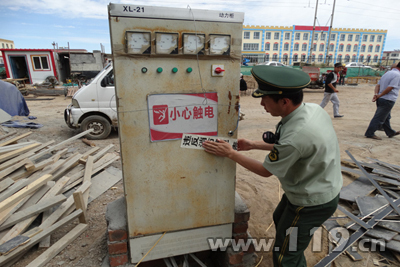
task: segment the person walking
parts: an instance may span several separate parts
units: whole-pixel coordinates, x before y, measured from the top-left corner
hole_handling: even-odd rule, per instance
[[[400,61],[392,70],[384,74],[379,81],[375,88],[373,97],[371,102],[376,102],[377,109],[365,133],[365,137],[377,140],[382,140],[382,138],[375,135],[375,132],[382,127],[386,135],[390,138],[400,134],[400,131],[396,131],[392,129],[390,123],[391,115],[391,111],[398,97],[400,86]]]
[[[340,102],[338,97],[337,94],[339,92],[336,88],[336,84],[338,79],[338,75],[342,68],[343,67],[341,63],[336,63],[334,66],[334,71],[329,73],[326,77],[325,86],[324,96],[322,101],[319,105],[323,108],[327,105],[330,100],[333,104],[333,108],[334,118],[340,118],[344,116],[345,115],[340,115],[339,110],[339,106]]]
[[[275,267],[307,267],[304,251],[309,244],[316,229],[335,212],[338,204],[340,190],[343,182],[341,173],[340,152],[337,137],[328,114],[319,105],[312,103],[303,103],[303,90],[310,82],[310,77],[304,72],[290,68],[279,68],[272,66],[260,65],[252,68],[251,72],[260,87],[251,95],[256,98],[261,98],[261,104],[271,116],[283,118],[278,123],[275,134],[267,131],[263,135],[263,140],[256,140],[238,139],[238,151],[234,150],[231,145],[219,139],[215,142],[207,141],[202,144],[206,152],[217,156],[226,157],[232,160],[251,171],[263,177],[277,176],[285,193],[273,214],[276,233],[273,254],[273,262]],[[262,163],[239,152],[253,149],[266,150],[270,151]]]
[[[240,95],[242,96],[243,94],[246,95],[246,92],[248,88],[247,89],[247,84],[243,77],[243,75],[244,74],[240,73]]]
[[[340,71],[340,75],[339,84],[340,85],[344,86],[345,82],[345,78],[347,73],[347,66],[346,68],[344,64],[343,67],[344,68]]]

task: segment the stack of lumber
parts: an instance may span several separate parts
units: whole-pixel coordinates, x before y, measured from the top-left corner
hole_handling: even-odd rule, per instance
[[[383,260],[391,261],[395,264],[399,264],[400,258],[400,166],[380,161],[376,159],[368,159],[369,162],[359,162],[347,151],[352,160],[342,160],[342,173],[346,174],[354,178],[354,181],[341,189],[338,210],[346,216],[331,218],[322,225],[330,233],[331,241],[338,246],[325,258],[316,265],[318,267],[327,266],[335,259],[340,260],[339,255],[343,253],[347,254],[352,260],[363,260],[355,248],[360,248],[360,244],[369,244],[373,251],[390,251],[390,259],[386,258]],[[340,240],[338,233],[344,233],[347,238]],[[341,265],[336,260],[335,263]]]
[[[98,147],[93,147],[81,154],[77,152],[68,152],[77,149],[64,148],[92,130],[89,130],[57,144],[53,141],[42,143],[33,141],[29,142],[22,140],[32,134],[30,132],[14,137],[10,135],[0,136],[0,266],[11,266],[16,262],[31,248],[38,243],[40,247],[49,247],[46,251],[27,266],[43,266],[88,228],[86,213],[91,185],[92,176],[101,171],[120,158],[114,153],[108,153],[113,146],[112,144],[102,149]],[[50,236],[59,229],[75,220],[79,220],[79,224],[55,243],[50,245]],[[40,224],[34,228],[32,224],[39,215],[43,216]],[[65,197],[63,193],[70,196]]]

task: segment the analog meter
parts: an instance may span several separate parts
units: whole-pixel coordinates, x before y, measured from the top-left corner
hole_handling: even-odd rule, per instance
[[[220,35],[210,34],[210,55],[229,55],[230,53],[230,49],[231,37],[228,35]]]
[[[126,32],[127,53],[132,54],[150,54],[151,52],[151,36],[149,32]]]
[[[156,54],[178,54],[178,34],[176,33],[156,33]]]
[[[199,54],[203,55],[204,53],[205,35],[203,34],[192,34],[184,33],[183,36],[183,54]]]

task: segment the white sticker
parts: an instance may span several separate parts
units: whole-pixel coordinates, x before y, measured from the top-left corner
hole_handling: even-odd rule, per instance
[[[181,148],[200,149],[204,149],[202,145],[204,141],[215,141],[218,139],[222,140],[230,144],[234,150],[237,150],[237,139],[225,138],[226,137],[209,136],[197,135],[187,134],[183,134],[182,137],[181,144]]]

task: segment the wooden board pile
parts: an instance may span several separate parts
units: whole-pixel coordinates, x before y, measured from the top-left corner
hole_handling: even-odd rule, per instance
[[[113,146],[112,144],[102,149],[95,147],[91,148],[83,154],[70,152],[64,146],[92,131],[88,130],[58,144],[51,141],[43,144],[38,142],[18,142],[32,133],[30,132],[12,138],[11,134],[0,136],[0,266],[11,266],[21,258],[30,248],[39,243],[39,247],[49,247],[46,251],[27,266],[43,266],[88,228],[86,213],[87,208],[92,176],[107,167],[120,157],[114,153],[107,153]],[[75,220],[79,220],[79,224],[62,238],[50,246],[50,236],[59,229]],[[32,228],[32,224],[41,213],[42,219],[40,226]],[[69,197],[65,197],[62,193],[74,191]]]
[[[361,242],[365,248],[365,244],[369,244],[369,248],[373,251],[386,251],[386,258],[381,258],[388,264],[392,263],[399,264],[400,258],[400,166],[383,162],[376,159],[369,159],[371,162],[359,162],[353,158],[350,152],[346,151],[353,160],[342,160],[342,173],[349,175],[356,179],[351,183],[341,189],[340,196],[340,202],[338,208],[346,217],[340,217],[332,218],[326,221],[323,226],[328,232],[333,243],[336,243],[336,248],[331,251],[329,255],[319,262],[316,266],[318,267],[327,266],[336,259],[341,260],[337,257],[343,253],[348,255],[351,259],[355,261],[364,259],[357,252]],[[379,264],[379,260],[375,260],[374,264]],[[347,223],[341,219],[347,219]],[[335,263],[341,265],[335,261]]]

